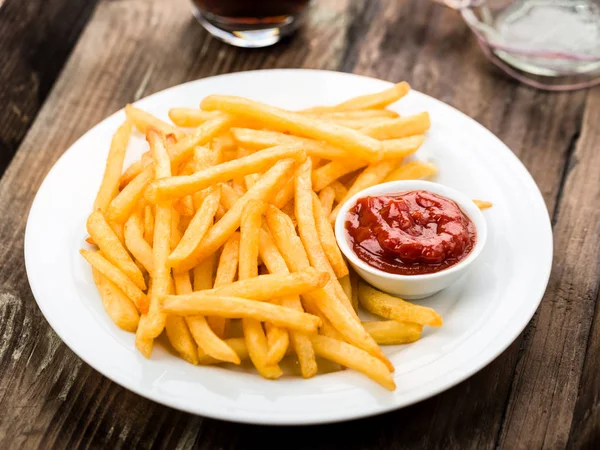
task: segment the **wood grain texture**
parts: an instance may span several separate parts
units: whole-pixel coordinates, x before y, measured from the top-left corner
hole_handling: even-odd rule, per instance
[[[66,0],[4,0],[0,5],[0,106],[0,174],[2,174],[13,156],[52,87],[73,47],[83,27],[89,19],[97,0],[74,2]]]
[[[234,49],[209,37],[193,20],[186,0],[123,0],[100,2],[68,62],[0,184],[0,256],[4,263],[0,268],[0,448],[162,448],[239,449],[256,447],[296,449],[505,448],[552,448],[592,446],[598,441],[600,384],[595,376],[600,364],[597,353],[600,337],[596,304],[600,274],[598,253],[600,229],[597,174],[600,169],[600,158],[594,146],[600,135],[600,91],[553,94],[532,90],[504,77],[484,59],[469,31],[454,12],[421,0],[353,1],[317,0],[307,26],[296,36],[272,48],[257,50]],[[532,323],[510,348],[484,370],[449,391],[401,411],[345,424],[297,428],[241,425],[201,418],[163,407],[131,393],[104,378],[80,360],[59,340],[40,314],[28,286],[23,261],[23,235],[28,209],[39,184],[55,160],[86,130],[128,102],[182,82],[227,72],[274,67],[300,67],[349,71],[394,81],[406,79],[417,89],[455,106],[497,134],[522,160],[539,184],[555,224],[556,257],[549,289]],[[0,126],[1,140],[10,134]]]

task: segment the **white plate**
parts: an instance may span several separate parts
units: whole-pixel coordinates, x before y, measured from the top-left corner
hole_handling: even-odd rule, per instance
[[[121,110],[87,132],[56,163],[39,189],[29,215],[25,239],[25,260],[32,291],[46,319],[67,345],[87,363],[117,383],[145,397],[177,409],[221,419],[259,424],[308,424],[332,422],[368,416],[406,406],[446,390],[484,367],[508,347],[528,323],[542,298],[549,276],[552,257],[552,236],[548,214],[540,192],[525,168],[506,146],[482,126],[451,107],[418,92],[412,92],[392,108],[404,114],[428,110],[433,121],[430,133],[418,156],[433,162],[441,169],[437,180],[473,197],[493,201],[493,208],[485,212],[489,227],[488,243],[472,271],[456,285],[421,302],[438,310],[444,318],[444,327],[427,329],[418,343],[384,348],[395,365],[396,392],[389,392],[352,370],[321,375],[308,380],[289,376],[270,382],[251,372],[215,367],[195,367],[170,354],[165,347],[156,344],[151,360],[147,360],[134,349],[134,335],[119,330],[104,312],[88,266],[78,253],[86,236],[85,223],[101,179],[112,134],[125,117]],[[241,95],[293,110],[317,104],[333,104],[355,95],[378,91],[391,85],[387,82],[349,74],[303,70],[272,70],[231,74],[195,81],[162,91],[138,102],[138,106],[166,119],[169,106],[196,107],[202,98],[213,93]],[[131,144],[127,162],[137,158],[146,145],[140,135]]]

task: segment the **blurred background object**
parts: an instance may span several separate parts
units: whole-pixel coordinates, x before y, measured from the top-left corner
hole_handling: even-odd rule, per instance
[[[484,52],[494,63],[510,75],[525,83],[541,89],[558,90],[567,90],[583,88],[600,82],[600,6],[597,0],[439,0],[438,2],[460,11],[463,18],[477,37]]]
[[[310,0],[192,0],[194,15],[207,31],[217,38],[225,42],[238,47],[255,48],[269,46],[274,44],[284,37],[294,32],[302,23]]]

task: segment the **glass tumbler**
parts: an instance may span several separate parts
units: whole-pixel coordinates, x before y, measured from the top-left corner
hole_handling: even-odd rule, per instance
[[[506,72],[523,82],[539,88],[553,90],[566,90],[586,87],[600,82],[600,0],[436,0],[461,12],[462,17],[477,37],[484,52],[492,61]]]
[[[264,47],[274,44],[286,36],[294,32],[303,22],[310,0],[192,0],[194,15],[207,31],[217,38],[229,44],[240,47],[253,48]]]

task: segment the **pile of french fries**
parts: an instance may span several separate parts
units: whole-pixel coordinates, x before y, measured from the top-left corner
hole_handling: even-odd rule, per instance
[[[402,162],[419,148],[430,125],[428,113],[402,117],[385,107],[405,96],[411,88],[404,82],[378,93],[353,98],[340,104],[291,112],[239,97],[212,95],[202,100],[200,109],[178,108],[170,110],[171,125],[129,104],[126,109],[126,118],[113,137],[101,186],[87,222],[89,248],[80,252],[92,266],[93,276],[108,315],[121,328],[135,333],[136,348],[150,358],[154,341],[164,331],[177,354],[192,364],[234,363],[249,359],[263,378],[276,379],[282,376],[281,361],[288,353],[297,359],[302,377],[309,378],[318,373],[317,356],[362,372],[386,388],[394,390],[393,367],[379,345],[405,344],[419,340],[424,325],[438,327],[443,323],[436,311],[378,292],[351,273],[337,245],[332,226],[340,205],[356,192],[384,181],[430,177],[437,171],[432,164],[420,161]],[[124,156],[134,128],[146,136],[149,150],[123,171]],[[382,317],[381,321],[361,322],[357,313],[359,302],[367,311]]]

